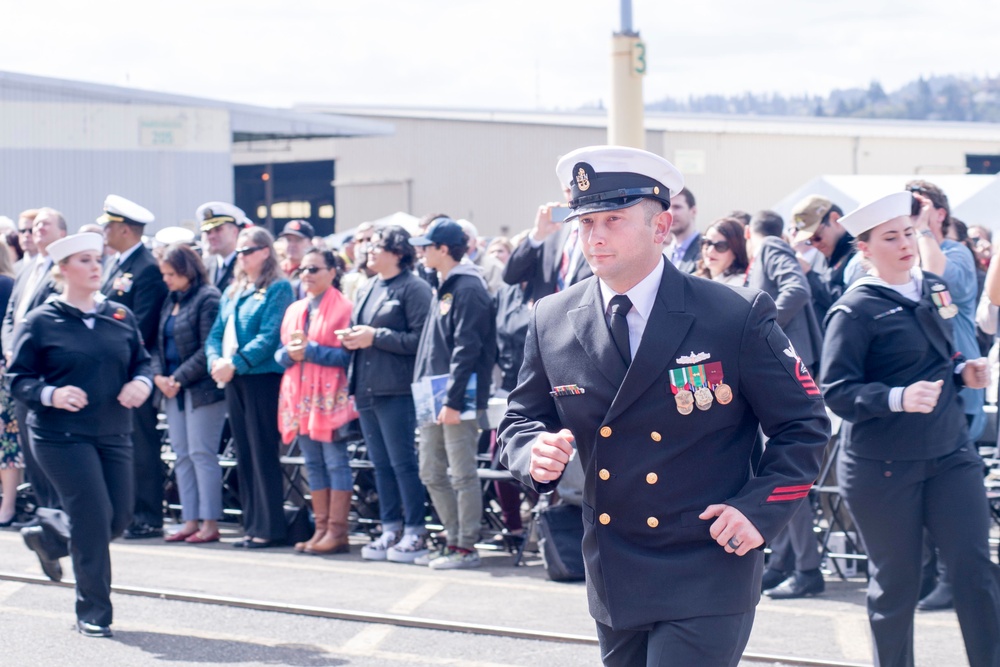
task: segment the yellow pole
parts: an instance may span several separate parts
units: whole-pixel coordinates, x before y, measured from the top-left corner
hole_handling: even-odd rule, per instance
[[[645,149],[645,143],[642,78],[646,70],[646,55],[645,46],[638,34],[631,33],[615,33],[612,38],[612,87],[608,118],[608,144]]]

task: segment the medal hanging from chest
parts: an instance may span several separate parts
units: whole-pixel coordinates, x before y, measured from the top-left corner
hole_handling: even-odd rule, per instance
[[[687,376],[686,369],[682,368],[676,368],[669,371],[672,392],[676,403],[676,407],[679,413],[683,415],[691,414],[694,408],[694,396]]]
[[[732,389],[724,381],[724,374],[721,362],[714,362],[705,365],[705,373],[708,385],[714,392],[715,398],[720,405],[726,405],[732,401],[733,396]]]
[[[939,315],[944,319],[950,319],[956,316],[959,312],[958,308],[953,302],[948,291],[944,290],[931,294],[932,301],[938,309]]]
[[[694,388],[694,399],[696,407],[703,411],[707,411],[711,406],[714,399],[713,395],[707,385],[705,370],[705,365],[697,365],[685,369],[690,378],[691,384]]]

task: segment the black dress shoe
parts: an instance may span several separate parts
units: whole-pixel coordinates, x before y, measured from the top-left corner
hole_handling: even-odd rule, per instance
[[[764,570],[762,578],[761,591],[767,591],[777,586],[783,582],[788,578],[789,574],[788,572],[768,568]]]
[[[917,609],[921,611],[933,611],[944,610],[953,608],[953,602],[952,589],[950,584],[939,582],[932,592],[918,602]]]
[[[79,619],[76,624],[76,628],[79,633],[87,637],[98,638],[104,638],[111,637],[112,633],[109,626],[103,626],[86,622]]]
[[[274,542],[271,540],[260,542],[250,539],[245,542],[244,547],[248,549],[261,549],[270,547],[275,546]]]
[[[56,582],[61,581],[63,574],[59,559],[51,559],[46,552],[43,542],[44,530],[41,526],[32,526],[34,527],[25,528],[20,531],[23,539],[27,547],[36,553],[43,571],[46,576],[51,580]]]
[[[155,527],[148,524],[134,524],[127,529],[122,536],[126,539],[135,539],[158,538],[163,537],[164,533],[162,527]]]
[[[817,569],[805,572],[795,570],[794,574],[776,587],[764,592],[769,598],[777,600],[782,599],[795,599],[823,593],[825,589],[825,583],[821,572]]]

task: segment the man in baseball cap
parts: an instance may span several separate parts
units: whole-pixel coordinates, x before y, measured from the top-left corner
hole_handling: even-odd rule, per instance
[[[819,391],[777,324],[775,305],[768,295],[684,274],[664,259],[662,246],[671,226],[670,200],[684,185],[680,172],[664,157],[635,148],[596,146],[575,150],[559,161],[556,174],[570,189],[571,217],[577,219],[584,256],[596,276],[534,302],[521,371],[499,431],[503,462],[518,480],[541,493],[554,489],[577,446],[586,476],[583,504],[583,546],[589,600],[605,665],[653,664],[659,656],[670,656],[671,664],[736,666],[748,639],[759,594],[764,541],[775,536],[808,494],[829,437],[829,423]],[[771,439],[758,465],[754,465],[758,427]]]
[[[818,195],[809,195],[796,204],[792,211],[792,219],[795,230],[794,243],[800,249],[804,243],[819,252],[825,259],[825,268],[817,269],[800,254],[799,261],[809,283],[818,320],[824,322],[827,311],[853,281],[863,273],[853,243],[854,238],[839,222],[844,212],[828,198]]]
[[[281,263],[281,267],[285,274],[291,277],[295,276],[305,252],[311,247],[312,238],[316,235],[312,225],[304,220],[298,219],[287,222],[277,238],[285,240],[285,257]]]

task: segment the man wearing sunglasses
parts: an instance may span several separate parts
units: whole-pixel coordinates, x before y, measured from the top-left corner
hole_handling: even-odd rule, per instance
[[[792,212],[792,218],[796,232],[794,238],[795,244],[806,243],[825,257],[826,269],[816,271],[811,263],[800,256],[799,261],[811,288],[814,308],[821,326],[829,309],[855,279],[863,274],[853,243],[853,238],[838,221],[843,214],[842,210],[828,199],[819,195],[810,195],[797,203]]]

